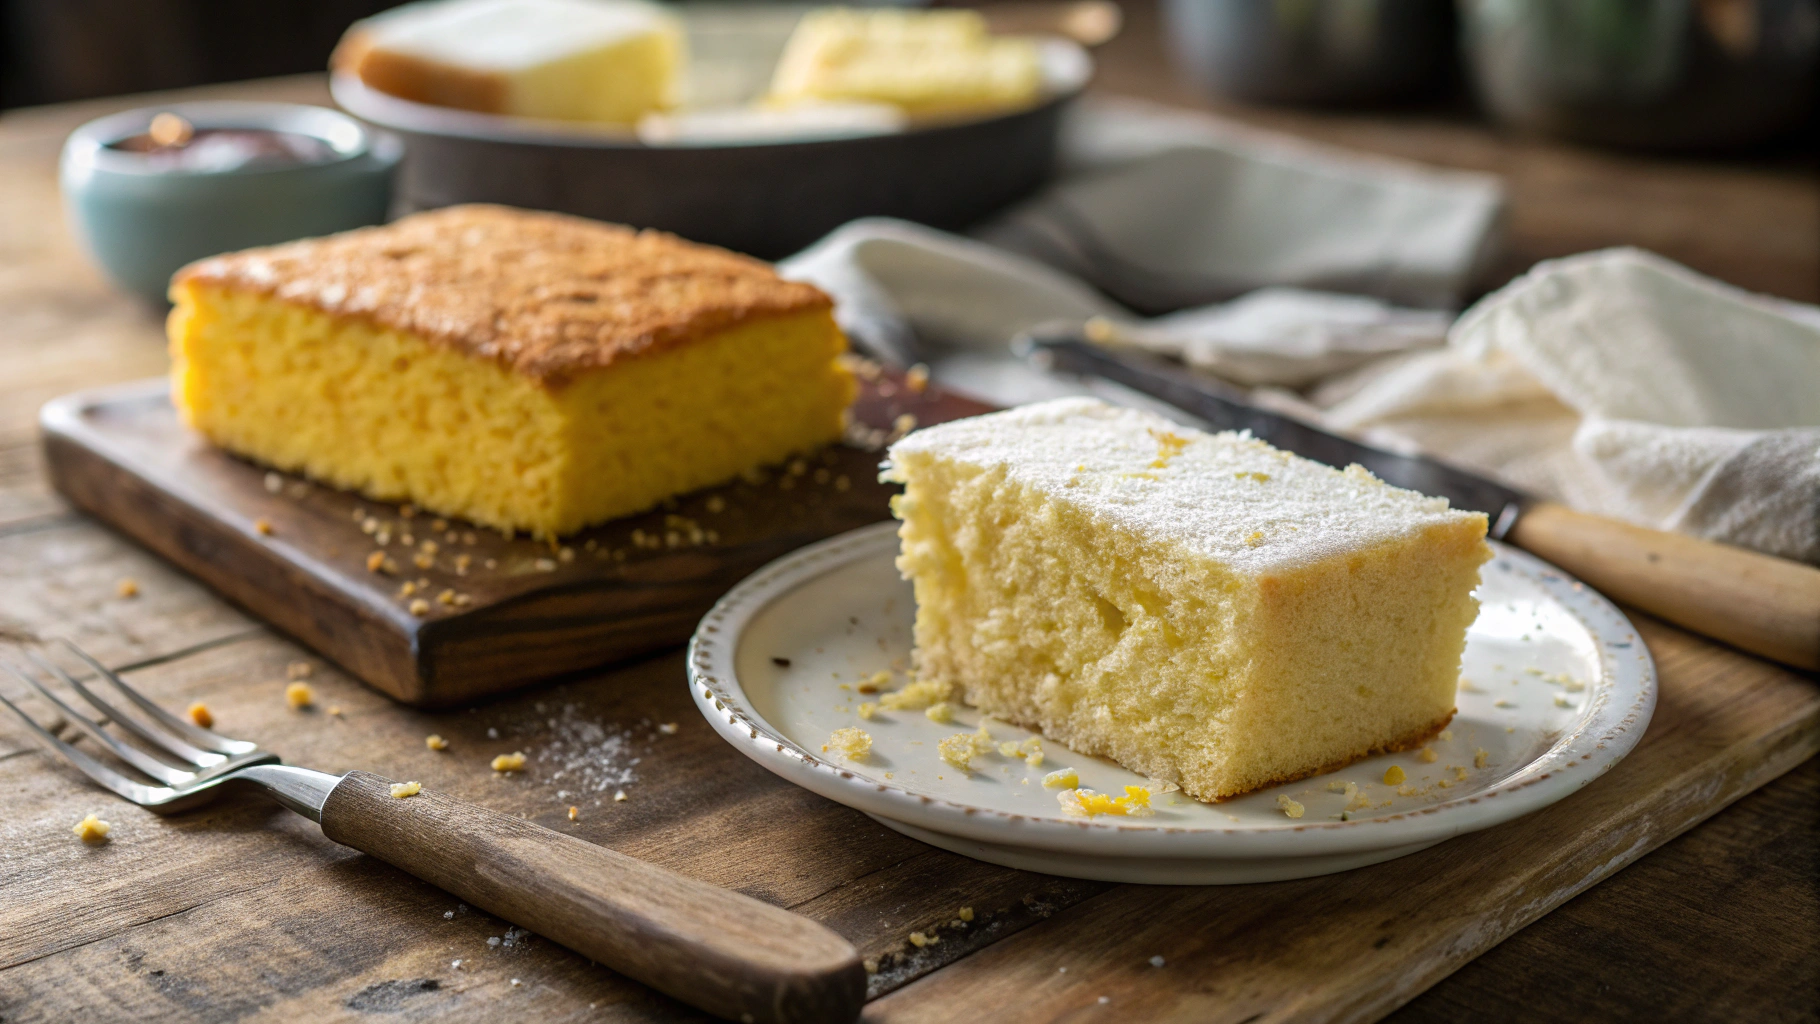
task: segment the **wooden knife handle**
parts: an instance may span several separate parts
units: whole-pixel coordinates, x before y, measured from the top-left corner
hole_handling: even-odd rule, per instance
[[[1527,508],[1511,529],[1508,540],[1571,573],[1614,600],[1629,604],[1693,631],[1792,666],[1809,670],[1820,669],[1820,569],[1741,548],[1645,528],[1544,502]]]
[[[358,770],[347,774],[322,807],[321,828],[329,839],[368,853],[486,910],[693,1006],[726,1019],[757,1022],[851,1022],[857,1018],[865,998],[866,974],[854,947],[832,931],[792,912],[513,817],[425,790],[407,799],[390,796],[390,780]]]

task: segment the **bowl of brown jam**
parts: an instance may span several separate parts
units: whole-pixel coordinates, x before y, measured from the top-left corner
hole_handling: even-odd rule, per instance
[[[389,206],[393,173],[403,152],[395,139],[372,131],[346,115],[323,108],[288,104],[217,102],[132,110],[90,122],[71,134],[63,150],[60,181],[70,222],[93,260],[121,287],[162,303],[171,274],[189,262],[218,253],[320,235],[383,222]]]

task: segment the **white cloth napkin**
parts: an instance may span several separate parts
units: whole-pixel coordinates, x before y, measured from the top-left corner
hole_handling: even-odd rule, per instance
[[[1646,252],[1621,247],[1543,263],[1470,309],[1453,325],[1446,348],[1387,360],[1323,383],[1307,396],[1316,416],[1335,429],[1419,448],[1585,510],[1820,564],[1820,308],[1749,294]]]
[[[1113,386],[1038,374],[1008,352],[1013,336],[1048,322],[1097,320],[1100,330],[1252,388],[1253,400],[1395,450],[1426,451],[1584,510],[1820,563],[1820,310],[1745,293],[1648,254],[1621,248],[1542,264],[1453,321],[1449,312],[1496,243],[1503,196],[1494,179],[1410,167],[1282,139],[1200,115],[1122,101],[1085,104],[1065,133],[1067,176],[1053,189],[967,238],[889,219],[856,220],[779,267],[788,276],[815,282],[837,298],[837,316],[859,346],[897,364],[929,363],[937,382],[1005,406],[1078,392],[1151,405]],[[1142,313],[1212,297],[1227,299],[1146,319]]]

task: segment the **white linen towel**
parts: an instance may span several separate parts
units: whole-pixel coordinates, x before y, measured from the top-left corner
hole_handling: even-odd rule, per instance
[[[1142,403],[1118,388],[1038,374],[1008,353],[1012,337],[1046,322],[1095,320],[1118,337],[1251,387],[1254,400],[1382,446],[1434,454],[1581,509],[1820,564],[1820,309],[1748,294],[1636,249],[1609,250],[1541,264],[1462,315],[1390,305],[1389,298],[1444,307],[1462,292],[1495,240],[1503,196],[1493,180],[1410,168],[1269,137],[1195,114],[1104,100],[1084,107],[1069,127],[1068,164],[1074,176],[968,239],[896,220],[856,220],[780,266],[785,275],[817,283],[837,298],[837,316],[859,346],[900,365],[927,361],[937,382],[1006,406],[1085,390]],[[1109,296],[1158,305],[1257,286],[1239,298],[1147,319]],[[1364,295],[1310,290],[1308,284],[1343,285]],[[1324,217],[1301,218],[1302,206],[1327,211]]]

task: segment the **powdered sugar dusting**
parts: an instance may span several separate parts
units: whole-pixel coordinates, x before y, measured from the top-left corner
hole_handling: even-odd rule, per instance
[[[575,796],[610,797],[614,791],[638,781],[637,767],[648,750],[647,740],[653,729],[648,721],[629,729],[586,716],[580,705],[565,702],[555,716],[544,721],[546,739],[531,755],[542,782],[563,787],[559,800]]]
[[[938,425],[912,433],[891,447],[885,476],[901,481],[913,474],[918,459],[948,460],[998,473],[1059,503],[1069,505],[1196,556],[1209,557],[1242,571],[1259,572],[1301,565],[1447,523],[1483,515],[1449,509],[1447,501],[1386,485],[1358,466],[1340,471],[1277,449],[1244,433],[1210,434],[1175,424],[1148,412],[1118,408],[1094,399],[1065,398]]]

